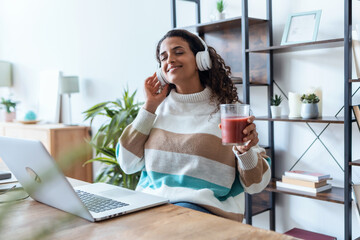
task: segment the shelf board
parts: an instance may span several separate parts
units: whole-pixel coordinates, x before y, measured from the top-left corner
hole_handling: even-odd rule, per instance
[[[188,30],[194,32],[198,32],[199,34],[209,32],[218,31],[222,31],[227,29],[240,28],[241,28],[241,17],[235,17],[233,18],[232,18],[221,20],[206,23],[202,23],[194,25],[183,27],[180,28]],[[267,21],[267,20],[253,18],[249,18],[249,26],[251,25],[268,22]]]
[[[242,79],[241,77],[236,77],[232,76],[231,79],[234,84],[243,84]],[[250,82],[249,85],[252,86],[269,86],[269,84],[268,83],[264,83]]]
[[[356,160],[349,163],[349,165],[358,166],[360,166],[360,159],[358,160]]]
[[[303,43],[284,45],[267,47],[255,49],[247,49],[246,52],[261,53],[268,53],[272,51],[273,53],[288,52],[304,50],[309,50],[325,48],[338,47],[340,47],[344,45],[344,38],[335,38],[337,39],[332,39],[317,41]]]
[[[326,191],[315,194],[308,193],[289,189],[283,189],[285,188],[280,189],[276,188],[276,180],[278,179],[272,179],[272,180],[269,184],[266,189],[268,191],[279,193],[294,195],[309,198],[325,201],[342,204],[344,204],[344,188],[334,187]]]
[[[358,79],[350,79],[349,82],[360,82],[360,78]]]
[[[270,149],[270,146],[266,145],[261,145],[259,146],[265,149]]]
[[[255,120],[264,121],[275,121],[294,122],[304,122],[323,123],[344,124],[344,117],[338,117],[324,116],[320,118],[312,119],[294,118],[290,118],[287,116],[284,115],[278,118],[270,118],[266,116],[259,116],[255,118]],[[351,120],[354,121],[354,120],[355,119]]]

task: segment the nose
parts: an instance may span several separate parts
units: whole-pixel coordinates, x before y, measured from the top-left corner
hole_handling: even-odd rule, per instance
[[[175,55],[173,54],[169,54],[167,60],[168,63],[172,63],[175,62]]]

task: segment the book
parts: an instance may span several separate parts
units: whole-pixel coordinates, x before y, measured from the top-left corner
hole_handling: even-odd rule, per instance
[[[316,182],[318,182],[323,179],[327,179],[330,178],[330,174],[325,174],[313,172],[298,170],[294,170],[290,171],[286,171],[284,174],[285,176],[290,177],[295,179],[311,181]]]
[[[0,180],[7,179],[11,178],[11,172],[7,171],[0,171]]]
[[[284,233],[286,235],[292,236],[300,239],[311,240],[336,240],[337,238],[331,236],[313,232],[297,228],[294,228]]]
[[[327,184],[327,179],[320,180],[319,182],[308,181],[304,180],[295,179],[290,177],[284,176],[282,176],[282,182],[285,183],[307,187],[317,188],[323,186]]]
[[[323,186],[317,188],[307,187],[296,185],[291,184],[282,182],[280,181],[276,181],[276,187],[278,188],[282,188],[294,190],[311,193],[317,193],[325,191],[331,189],[332,185],[331,184],[327,184]]]
[[[10,189],[17,189],[22,188],[22,185],[19,183],[10,183],[6,184],[1,184],[0,187],[0,192],[6,191]]]
[[[360,184],[353,184],[352,187],[352,204],[352,208],[355,209],[355,214],[357,218],[358,222],[360,222]]]
[[[359,130],[360,130],[360,105],[354,105],[353,107],[353,111],[356,119]]]
[[[10,178],[6,179],[1,179],[0,181],[0,185],[3,184],[11,183],[16,182],[18,181],[14,175],[12,173],[12,176]]]

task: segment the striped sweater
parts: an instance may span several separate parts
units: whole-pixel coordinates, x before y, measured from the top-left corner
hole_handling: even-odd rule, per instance
[[[213,113],[216,107],[210,100],[211,90],[206,87],[202,92],[191,94],[180,94],[172,90],[168,97],[163,101],[154,115],[142,108],[134,121],[124,131],[117,146],[117,159],[125,173],[130,174],[141,170],[141,176],[136,190],[168,198],[172,202],[186,201],[200,205],[217,215],[242,222],[245,206],[245,200],[244,191],[251,194],[263,191],[270,179],[270,159],[265,155],[265,151],[258,146],[254,146],[244,154],[240,154],[229,146],[223,146],[221,140],[221,131],[218,126],[220,122],[220,112]]]

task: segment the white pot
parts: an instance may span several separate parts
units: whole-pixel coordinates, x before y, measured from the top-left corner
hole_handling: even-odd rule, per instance
[[[310,119],[317,118],[319,114],[318,108],[318,104],[316,103],[302,103],[301,110],[301,117],[306,119]]]
[[[10,112],[12,113],[5,112],[5,122],[14,122],[12,121],[16,119],[16,112]]]
[[[221,20],[225,19],[225,13],[223,12],[219,13],[221,12],[217,12],[217,20]]]
[[[272,118],[276,118],[281,117],[281,107],[279,106],[271,106],[271,114]]]

